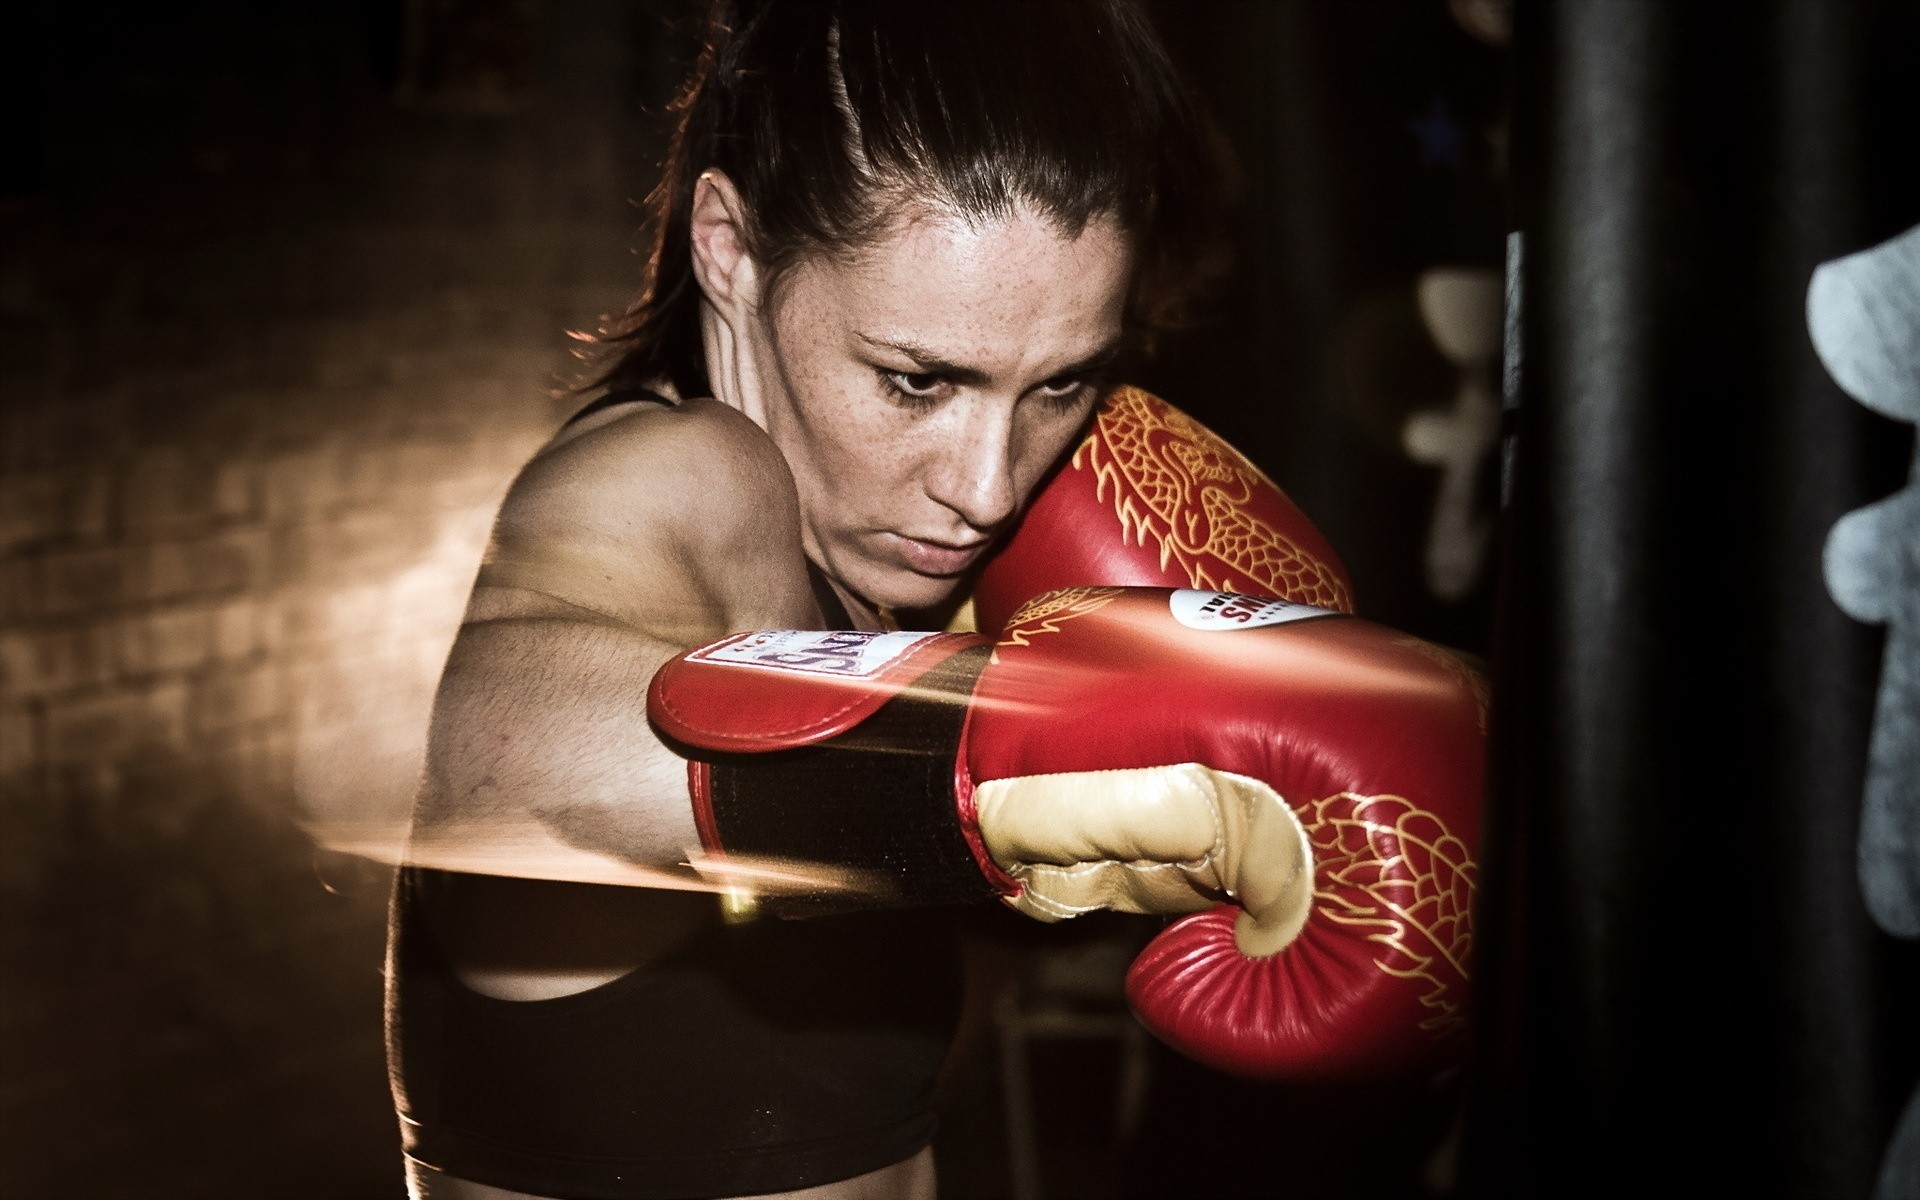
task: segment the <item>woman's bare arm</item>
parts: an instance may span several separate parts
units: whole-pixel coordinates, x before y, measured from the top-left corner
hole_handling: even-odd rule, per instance
[[[744,417],[714,402],[695,400],[670,410],[639,407],[556,443],[526,466],[507,497],[437,695],[414,831],[414,861],[459,870],[502,870],[548,878],[605,879],[609,858],[646,867],[673,867],[697,841],[688,804],[684,761],[660,744],[645,720],[645,692],[655,668],[681,650],[744,628],[816,626],[821,620],[806,577],[792,480],[772,443]]]

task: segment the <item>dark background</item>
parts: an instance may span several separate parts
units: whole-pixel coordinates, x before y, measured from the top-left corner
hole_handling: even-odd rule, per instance
[[[14,5],[0,21],[0,828],[0,1195],[396,1197],[402,1191],[378,1032],[386,870],[315,846],[300,822],[390,818],[404,807],[428,695],[497,500],[513,470],[571,409],[568,329],[590,328],[638,287],[634,201],[650,188],[670,94],[692,54],[691,5],[661,0],[390,0],[363,3]],[[1409,460],[1401,440],[1410,414],[1447,408],[1462,378],[1421,326],[1414,281],[1435,267],[1500,276],[1510,215],[1505,177],[1508,72],[1492,5],[1418,0],[1167,0],[1152,7],[1238,163],[1232,273],[1199,327],[1172,338],[1140,378],[1247,450],[1323,527],[1349,562],[1362,613],[1471,652],[1488,649],[1495,594],[1490,562],[1452,600],[1436,597],[1421,567],[1440,471]],[[1123,1146],[1113,1130],[1114,1045],[1097,1039],[1035,1048],[1049,1195],[1288,1195],[1415,1195],[1448,1175],[1438,1144],[1457,1103],[1453,1084],[1331,1090],[1251,1088],[1158,1055],[1139,1135]],[[950,1198],[1008,1194],[998,1068],[983,1048],[956,1072],[941,1151]],[[1479,517],[1492,515],[1499,473],[1488,456],[1464,462]]]
[[[670,95],[693,49],[690,4],[425,0],[412,4],[27,4],[0,15],[0,589],[0,1192],[10,1196],[395,1196],[401,1185],[378,1037],[385,871],[314,847],[298,820],[393,815],[410,789],[407,755],[494,505],[512,471],[569,410],[567,329],[589,328],[638,286],[634,201],[650,187]],[[1213,109],[1240,167],[1234,274],[1200,328],[1173,340],[1144,380],[1241,444],[1320,520],[1350,562],[1364,611],[1463,646],[1484,646],[1489,588],[1444,605],[1421,587],[1419,561],[1435,474],[1398,452],[1396,419],[1450,399],[1452,371],[1419,341],[1410,283],[1428,265],[1499,266],[1503,229],[1494,140],[1504,83],[1500,51],[1465,34],[1440,1],[1374,4],[1164,3],[1156,15]],[[1158,1186],[1111,1155],[1112,1047],[1099,1041],[1037,1050],[1039,1077],[1085,1079],[1097,1118],[1041,1124],[1057,1195]],[[945,1152],[952,1195],[1005,1192],[996,1076],[983,1057],[959,1083]],[[1408,358],[1404,387],[1340,392],[1333,348],[1365,306]],[[1163,1060],[1142,1141],[1189,1136],[1192,1094],[1219,1085]],[[1314,1144],[1353,1127],[1306,1100],[1285,1124]],[[1426,1154],[1431,1114],[1402,1158]],[[1261,1094],[1235,1100],[1267,1128]]]

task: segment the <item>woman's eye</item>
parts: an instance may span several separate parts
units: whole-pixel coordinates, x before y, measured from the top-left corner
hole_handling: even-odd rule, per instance
[[[940,398],[945,380],[941,376],[929,373],[907,373],[891,371],[881,371],[882,377],[891,389],[904,398],[919,401],[931,401]]]
[[[1079,378],[1050,380],[1038,386],[1034,391],[1050,404],[1059,407],[1071,407],[1079,401],[1087,386],[1086,380]]]

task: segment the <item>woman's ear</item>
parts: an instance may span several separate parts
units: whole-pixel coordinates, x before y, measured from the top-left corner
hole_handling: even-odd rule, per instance
[[[696,180],[691,215],[691,250],[695,275],[708,301],[727,319],[758,309],[760,294],[757,265],[747,248],[745,207],[735,185],[723,172],[710,168]]]

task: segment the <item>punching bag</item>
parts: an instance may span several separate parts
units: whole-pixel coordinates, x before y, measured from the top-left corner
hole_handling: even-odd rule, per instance
[[[1497,697],[1478,966],[1480,986],[1461,1189],[1468,1196],[1683,1194],[1872,1197],[1916,1074],[1914,944],[1877,925],[1863,902],[1857,842],[1886,632],[1841,611],[1822,573],[1822,553],[1835,522],[1905,483],[1912,428],[1874,414],[1835,384],[1807,333],[1808,289],[1816,269],[1894,234],[1877,162],[1912,157],[1913,119],[1901,144],[1873,145],[1866,86],[1881,7],[1814,0],[1679,4],[1657,0],[1523,0],[1516,6],[1509,370],[1511,435],[1495,651]]]

